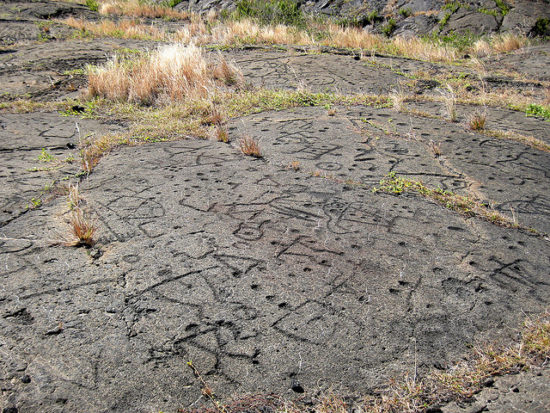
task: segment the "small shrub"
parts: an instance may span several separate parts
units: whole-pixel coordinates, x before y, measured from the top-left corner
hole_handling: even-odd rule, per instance
[[[375,25],[374,24],[382,20],[382,18],[381,18],[376,10],[372,10],[366,17],[366,19],[367,23]]]
[[[469,129],[476,131],[482,130],[485,128],[486,118],[486,114],[481,112],[476,111],[471,115],[469,119],[468,124]]]
[[[99,4],[97,0],[86,0],[86,5],[90,10],[94,11],[98,11],[99,9]]]
[[[390,18],[386,24],[382,27],[382,31],[386,36],[390,37],[396,27],[396,21],[392,18]]]
[[[241,138],[239,142],[240,148],[243,154],[257,158],[261,158],[262,156],[259,145],[256,140],[248,136],[244,136],[246,137]]]
[[[405,18],[406,18],[412,15],[412,12],[410,8],[403,8],[399,10],[399,14]]]
[[[531,34],[535,36],[550,36],[550,19],[546,18],[539,18],[531,30]]]
[[[40,155],[38,156],[37,160],[41,162],[51,162],[55,161],[55,156],[50,153],[46,148],[42,148],[41,151]]]
[[[508,14],[510,10],[510,7],[502,0],[495,0],[496,6],[500,9],[502,16],[504,16]]]

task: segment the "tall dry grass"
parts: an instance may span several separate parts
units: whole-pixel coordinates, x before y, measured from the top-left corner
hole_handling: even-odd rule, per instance
[[[178,11],[167,6],[144,3],[144,2],[137,0],[109,0],[102,3],[99,8],[99,13],[103,15],[122,15],[132,17],[165,18],[182,20],[190,18],[190,13]]]
[[[143,24],[133,20],[123,19],[116,22],[109,20],[102,20],[98,22],[94,22],[86,20],[70,17],[62,21],[69,26],[84,32],[88,32],[98,37],[115,37],[122,38],[145,39],[164,41],[169,39],[165,31],[155,26]]]
[[[473,44],[469,52],[477,57],[482,57],[494,54],[511,52],[526,46],[529,42],[525,36],[513,33],[506,33],[495,35],[486,39],[480,39]]]
[[[133,60],[129,60],[116,56],[101,67],[89,68],[88,79],[88,94],[93,97],[103,97],[113,100],[134,102],[149,105],[161,102],[180,100],[186,98],[205,97],[221,86],[239,84],[242,80],[242,75],[236,67],[226,61],[219,55],[215,61],[208,61],[199,47],[192,45],[173,44],[161,47],[153,52]]]
[[[201,45],[212,44],[231,46],[245,44],[288,44],[308,46],[327,46],[375,51],[422,60],[440,62],[454,62],[464,54],[455,47],[441,43],[427,41],[416,37],[405,37],[397,36],[390,39],[363,29],[329,24],[322,26],[313,24],[312,29],[322,35],[316,38],[310,31],[283,25],[261,25],[250,19],[244,19],[237,21],[230,20],[222,22],[210,21],[215,18],[211,15],[208,22],[196,16],[189,16],[189,23],[174,33],[170,33],[153,25],[144,25],[132,20],[122,19],[117,22],[106,20],[97,23],[73,18],[67,19],[63,22],[80,30],[85,30],[97,36],[106,36],[151,39]],[[478,57],[515,50],[528,44],[528,39],[520,35],[508,33],[478,40],[466,51],[473,56]]]

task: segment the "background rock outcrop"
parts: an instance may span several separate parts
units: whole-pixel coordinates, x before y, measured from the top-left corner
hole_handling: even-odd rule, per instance
[[[497,0],[475,0],[446,2],[442,0],[353,0],[349,1],[337,0],[310,0],[308,1],[297,1],[304,12],[320,15],[335,16],[352,21],[371,30],[380,32],[392,20],[395,27],[392,34],[420,34],[439,33],[443,34],[456,33],[477,35],[511,31],[534,36],[550,35],[550,2],[546,0],[519,0],[515,1]],[[204,13],[213,8],[221,10],[234,10],[237,2],[225,0],[185,0],[176,5],[177,9]],[[379,18],[373,19],[373,15]]]

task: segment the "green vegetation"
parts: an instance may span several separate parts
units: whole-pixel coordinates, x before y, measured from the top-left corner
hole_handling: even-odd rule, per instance
[[[86,4],[89,8],[90,10],[94,11],[98,11],[99,9],[99,4],[97,0],[86,0]]]
[[[176,6],[184,0],[169,0],[164,3],[165,6],[170,7],[172,8]]]
[[[462,6],[461,3],[457,2],[447,2],[442,8],[442,10],[448,10],[452,13],[451,14],[455,12]]]
[[[382,32],[388,37],[390,37],[396,27],[396,21],[392,18],[390,18],[386,24],[382,27]]]
[[[484,204],[474,199],[464,196],[439,188],[433,189],[427,187],[420,182],[411,180],[397,176],[395,172],[391,172],[387,177],[381,180],[379,186],[373,188],[373,192],[384,192],[399,195],[405,192],[414,192],[432,200],[448,209],[452,210],[468,217],[478,217],[498,225],[506,227],[517,227],[517,224],[498,212],[489,208]]]
[[[536,104],[529,104],[526,109],[526,115],[528,116],[532,116],[541,117],[547,120],[548,121],[550,121],[550,107]]]
[[[500,10],[502,15],[503,16],[507,15],[510,10],[510,7],[502,0],[495,0],[495,2],[497,6]]]
[[[34,209],[39,207],[42,205],[42,201],[40,198],[36,198],[34,197],[30,200],[31,204],[27,205],[27,208],[32,209]]]
[[[285,24],[285,25],[301,27],[305,26],[305,18],[299,6],[295,1],[289,0],[270,0],[266,1],[254,0],[239,0],[236,5],[236,9],[233,14],[233,18],[238,19],[247,18],[251,18],[264,25],[271,24]]]
[[[481,38],[481,36],[473,34],[469,32],[463,33],[457,33],[452,31],[447,34],[443,35],[435,33],[421,37],[422,40],[437,46],[447,46],[457,50],[461,53],[463,53],[473,46],[473,44]],[[441,22],[440,25],[441,28]]]
[[[484,8],[479,8],[478,11],[480,13],[493,16],[496,17],[498,17],[500,13],[499,12],[495,10],[491,10]]]
[[[406,18],[412,15],[412,12],[410,8],[402,8],[399,10],[399,14],[405,18]]]
[[[539,18],[536,22],[532,30],[532,34],[536,36],[550,36],[550,19],[544,18]]]
[[[37,160],[41,162],[51,162],[55,161],[55,157],[45,148],[42,148],[41,153],[38,157]]]

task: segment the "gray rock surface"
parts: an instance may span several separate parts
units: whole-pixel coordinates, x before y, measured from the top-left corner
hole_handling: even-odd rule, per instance
[[[194,139],[120,148],[103,158],[91,175],[80,179],[80,189],[99,229],[95,248],[72,248],[61,245],[68,232],[68,208],[65,195],[45,193],[50,182],[77,182],[78,161],[77,145],[84,136],[124,131],[129,126],[110,119],[90,120],[53,112],[0,113],[0,409],[4,412],[170,412],[207,404],[199,381],[186,363],[190,360],[222,402],[244,394],[273,393],[289,398],[330,389],[343,396],[363,396],[390,378],[449,367],[464,357],[476,343],[513,341],[526,314],[539,314],[550,305],[550,241],[542,234],[550,232],[550,153],[510,140],[496,139],[464,127],[468,116],[479,107],[458,104],[456,124],[445,121],[442,103],[426,101],[406,104],[433,117],[372,106],[305,107],[250,115],[229,122],[230,144]],[[313,55],[298,48],[282,51],[254,48],[223,52],[240,66],[251,87],[386,94],[399,87],[408,93],[441,94],[442,84],[425,81],[423,89],[406,77],[418,71],[454,76],[468,69],[382,56],[352,56],[340,51]],[[3,49],[0,81],[9,93],[2,101],[26,95],[38,101],[74,97],[86,79],[65,72],[103,61],[119,47],[147,49],[152,42],[105,40],[14,44]],[[448,404],[442,411],[544,411],[550,399],[547,369],[498,378],[468,405]],[[484,201],[540,233],[501,227],[476,217],[466,217],[414,192],[395,195],[371,191],[389,172]],[[493,80],[486,80],[487,88],[539,91],[548,75],[548,44],[483,60]],[[550,123],[517,111],[486,107],[488,127],[528,134],[550,143]],[[258,140],[264,158],[245,157],[237,144],[244,135]],[[498,73],[497,69],[527,73],[531,79],[517,80]],[[44,199],[40,208],[27,208],[33,198]],[[40,161],[43,149],[57,161]]]

